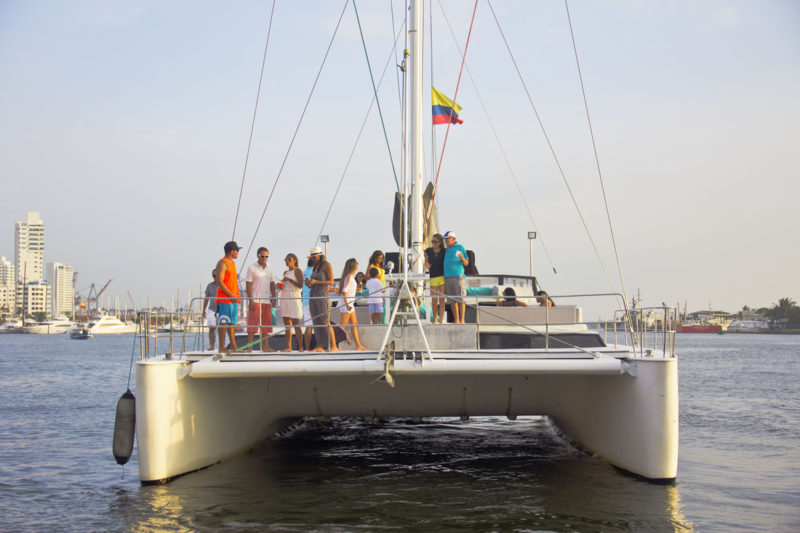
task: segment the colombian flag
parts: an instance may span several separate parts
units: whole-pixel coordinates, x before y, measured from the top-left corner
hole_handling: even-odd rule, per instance
[[[459,119],[458,116],[462,109],[462,107],[439,91],[432,86],[432,110],[433,124],[445,124],[449,123],[458,124],[462,124],[463,120]]]

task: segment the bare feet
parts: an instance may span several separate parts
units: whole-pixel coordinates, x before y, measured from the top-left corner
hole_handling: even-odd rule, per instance
[[[357,350],[360,351],[368,351],[368,348],[364,347],[363,345],[359,345],[358,347],[357,345]]]
[[[322,352],[324,351],[323,348],[319,347],[315,347],[311,352]]]
[[[288,353],[292,352],[293,351],[292,349],[287,347],[288,348],[286,348],[282,350],[281,351],[281,352]]]

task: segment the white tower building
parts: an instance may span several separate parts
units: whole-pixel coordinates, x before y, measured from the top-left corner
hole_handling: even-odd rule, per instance
[[[0,285],[14,286],[15,282],[15,269],[14,265],[3,256],[0,259]]]
[[[15,283],[15,268],[13,264],[4,257],[0,257],[0,311],[10,313],[14,313],[15,309],[15,298],[16,294]]]
[[[44,277],[43,264],[44,242],[44,225],[38,212],[28,211],[26,221],[18,221],[15,225],[15,243],[16,277],[18,283],[42,281]]]
[[[63,314],[72,314],[74,302],[73,271],[73,267],[57,262],[47,263],[47,280],[51,288],[51,303],[50,307],[53,317],[56,317]]]

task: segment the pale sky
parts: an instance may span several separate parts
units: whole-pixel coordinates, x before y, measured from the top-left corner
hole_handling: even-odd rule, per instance
[[[39,210],[46,227],[45,262],[62,261],[79,272],[78,290],[114,278],[106,296],[126,303],[129,289],[138,303],[160,304],[199,293],[232,233],[272,1],[74,1],[0,0],[0,257],[14,258],[14,223]],[[785,295],[800,301],[800,249],[797,236],[800,178],[800,4],[794,0],[570,1],[569,6],[627,293],[641,292],[644,305],[687,303],[689,310],[769,306]],[[540,232],[533,251],[534,271],[552,295],[611,291],[556,166],[485,1],[480,0],[466,59],[478,89],[465,72],[457,93],[464,124],[451,129],[439,183],[440,228],[456,230],[460,242],[476,252],[480,273],[529,273],[528,231],[534,229],[478,98],[479,91]],[[258,233],[256,228],[345,1],[283,2],[277,4],[236,237],[242,246],[268,246],[273,268],[281,273],[286,252],[305,257],[317,237],[370,102],[372,89],[352,5],[348,4],[331,52]],[[563,1],[493,1],[493,6],[616,290],[619,284]],[[338,276],[347,257],[356,256],[363,270],[372,249],[394,250],[390,226],[394,181],[377,113],[373,109],[323,233],[330,234],[329,255]],[[358,5],[373,71],[378,78],[393,47],[392,6],[396,30],[403,14],[400,1],[361,1]],[[460,59],[437,2],[433,4],[434,85],[446,94],[454,95]],[[395,164],[399,167],[399,98],[394,58],[379,93]],[[462,48],[467,35],[473,1],[441,1]],[[587,319],[609,315],[614,303],[585,303]],[[431,179],[431,128],[426,126],[426,179]],[[239,271],[254,261],[255,249],[240,256]],[[438,151],[446,128],[436,126]],[[559,274],[554,276],[543,243]]]

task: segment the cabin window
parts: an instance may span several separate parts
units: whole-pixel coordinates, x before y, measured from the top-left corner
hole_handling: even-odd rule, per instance
[[[480,333],[480,349],[545,349],[545,335],[534,333]],[[576,346],[582,348],[596,348],[605,346],[601,336],[596,333],[559,333],[550,335],[549,347],[553,349]]]

